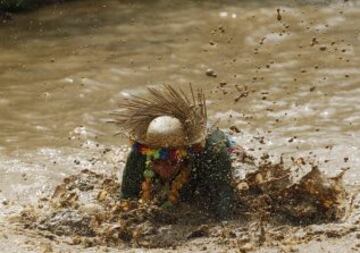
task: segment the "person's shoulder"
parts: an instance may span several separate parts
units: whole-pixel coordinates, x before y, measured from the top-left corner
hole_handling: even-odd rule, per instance
[[[206,145],[207,147],[214,146],[219,146],[228,147],[229,145],[229,139],[225,132],[217,128],[209,132],[208,137],[207,135]]]

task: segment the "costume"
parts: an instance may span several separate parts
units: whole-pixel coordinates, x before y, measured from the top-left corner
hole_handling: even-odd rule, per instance
[[[228,151],[231,145],[225,134],[218,129],[211,132],[207,130],[207,116],[205,98],[201,90],[195,94],[190,86],[192,97],[188,97],[182,90],[176,90],[170,86],[163,86],[159,88],[148,88],[148,93],[145,97],[133,96],[120,103],[123,110],[117,113],[117,123],[128,133],[132,143],[131,151],[128,157],[123,175],[121,191],[122,198],[136,198],[140,197],[143,202],[153,201],[163,205],[174,205],[181,201],[197,201],[221,220],[228,217],[232,214],[234,199],[234,190],[231,184],[231,159]]]

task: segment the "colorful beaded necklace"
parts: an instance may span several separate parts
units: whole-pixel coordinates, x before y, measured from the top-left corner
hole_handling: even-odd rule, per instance
[[[133,149],[140,153],[141,154],[146,156],[148,161],[149,160],[158,160],[156,159],[165,160],[181,160],[186,158],[188,154],[188,149],[180,148],[161,148],[155,149],[145,145],[137,142],[133,144]]]
[[[152,199],[151,194],[153,178],[155,177],[155,173],[152,168],[152,164],[153,160],[162,160],[181,161],[186,160],[189,156],[191,154],[198,152],[202,150],[202,145],[198,144],[193,145],[187,148],[153,148],[143,144],[135,142],[132,147],[135,151],[140,153],[142,155],[146,156],[145,168],[144,173],[144,180],[142,184],[142,200],[146,202]],[[189,177],[189,171],[183,170],[176,176],[172,183],[169,195],[169,199],[172,203],[176,203],[178,195],[178,192],[184,184],[185,184]]]

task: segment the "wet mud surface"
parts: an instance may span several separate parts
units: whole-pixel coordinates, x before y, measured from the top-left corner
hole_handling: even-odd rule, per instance
[[[34,232],[43,237],[70,245],[80,245],[86,248],[100,246],[112,248],[120,247],[126,249],[139,248],[175,250],[187,247],[192,241],[197,241],[196,250],[206,250],[211,239],[211,249],[217,246],[225,250],[238,250],[238,252],[248,252],[281,245],[284,252],[296,252],[299,244],[315,240],[319,241],[329,238],[339,239],[351,235],[359,236],[358,219],[353,223],[345,224],[351,217],[359,213],[359,204],[353,202],[359,200],[357,195],[349,194],[342,180],[345,171],[333,178],[326,177],[315,164],[311,164],[311,170],[295,182],[292,176],[295,165],[305,166],[306,162],[302,157],[292,163],[294,167],[286,168],[282,162],[274,164],[263,157],[259,165],[253,157],[243,153],[233,158],[237,165],[250,165],[254,170],[241,179],[233,179],[237,194],[237,207],[232,219],[225,221],[217,221],[205,210],[193,203],[183,203],[170,209],[163,208],[150,204],[146,204],[133,200],[123,200],[119,199],[120,184],[114,177],[84,169],[78,174],[64,178],[63,183],[57,186],[52,195],[40,197],[36,205],[26,206],[20,214],[13,216],[10,222],[16,227]],[[359,245],[355,245],[352,250],[357,250]]]
[[[146,206],[135,201],[119,200],[119,176],[108,171],[120,172],[114,164],[123,164],[128,148],[111,148],[93,143],[89,143],[83,148],[91,150],[92,157],[71,159],[69,176],[59,177],[52,186],[32,196],[27,195],[24,200],[7,199],[2,205],[3,218],[0,224],[1,244],[17,253],[20,248],[24,252],[71,252],[75,249],[80,252],[129,252],[145,250],[151,252],[187,252],[192,251],[219,252],[306,252],[313,249],[326,250],[332,252],[343,249],[353,252],[359,251],[360,198],[359,194],[360,188],[356,186],[345,184],[344,179],[349,171],[345,170],[333,176],[325,175],[323,168],[318,162],[302,157],[271,161],[268,154],[258,157],[256,153],[249,154],[242,152],[234,156],[234,184],[237,194],[236,211],[232,219],[225,221],[218,221],[195,203],[183,203],[173,209],[164,209],[151,205]],[[25,175],[26,180],[31,180],[30,176]],[[18,202],[27,204],[19,206]]]

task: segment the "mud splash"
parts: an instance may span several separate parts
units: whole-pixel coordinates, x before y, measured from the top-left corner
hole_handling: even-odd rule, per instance
[[[51,238],[57,237],[69,244],[90,247],[101,245],[111,247],[117,246],[155,248],[174,248],[182,246],[197,238],[203,238],[212,239],[217,245],[229,240],[248,252],[257,247],[282,243],[293,244],[310,240],[319,235],[307,226],[313,224],[324,224],[342,220],[350,210],[350,199],[341,180],[343,173],[336,177],[330,178],[324,176],[316,166],[296,183],[291,179],[291,170],[284,167],[283,163],[273,164],[266,160],[255,172],[249,172],[244,179],[234,182],[237,186],[238,196],[237,211],[230,223],[216,221],[207,212],[187,203],[183,203],[173,209],[162,209],[154,205],[146,205],[138,202],[119,199],[120,183],[112,177],[85,169],[76,175],[66,177],[61,184],[57,186],[52,196],[41,198],[36,206],[30,206],[23,210],[17,220],[24,228],[34,230],[46,237]],[[339,236],[356,231],[356,228],[340,229],[323,232],[333,236]],[[243,158],[248,156],[242,155],[239,159],[244,163],[255,165],[253,160]],[[293,231],[306,230],[300,238]]]
[[[240,202],[245,204],[255,215],[261,214],[265,217],[272,218],[276,213],[276,218],[281,219],[285,219],[295,224],[310,224],[337,221],[344,217],[346,210],[346,200],[348,195],[341,181],[343,173],[333,178],[327,178],[315,165],[311,171],[301,178],[299,182],[295,183],[290,180],[291,175],[289,169],[284,169],[281,163],[276,165],[266,164],[261,166],[258,171],[248,174],[245,179],[238,184],[238,188],[240,191]]]

